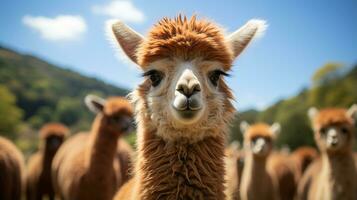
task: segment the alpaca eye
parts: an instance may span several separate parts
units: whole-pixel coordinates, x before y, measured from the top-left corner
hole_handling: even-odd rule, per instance
[[[148,76],[151,82],[153,87],[155,87],[159,85],[163,78],[163,73],[159,71],[155,70],[151,70],[149,71],[144,73],[143,76],[146,77]]]
[[[326,134],[327,130],[326,128],[321,128],[320,131],[321,134],[324,135]]]
[[[210,71],[209,76],[210,82],[215,86],[217,86],[221,75],[226,76],[228,76],[228,74],[220,70],[215,70],[211,72]]]
[[[347,128],[343,127],[341,130],[343,134],[347,134],[349,132]]]

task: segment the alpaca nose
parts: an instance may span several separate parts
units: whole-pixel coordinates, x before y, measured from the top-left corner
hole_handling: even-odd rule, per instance
[[[201,91],[200,86],[198,83],[193,83],[195,84],[179,84],[176,90],[188,98],[197,93]]]
[[[201,91],[201,87],[199,82],[197,78],[191,70],[187,69],[183,72],[183,73],[178,82],[175,90],[182,94],[188,98],[195,94],[200,92]]]

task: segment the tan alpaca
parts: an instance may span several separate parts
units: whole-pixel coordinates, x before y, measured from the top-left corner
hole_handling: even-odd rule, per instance
[[[61,145],[66,137],[69,133],[69,129],[63,125],[58,123],[48,123],[43,126],[40,131],[40,138],[41,142],[40,144],[39,151],[32,155],[29,159],[26,178],[26,195],[28,200],[35,200],[42,199],[46,196],[51,200],[53,200],[55,196],[54,191],[52,184],[51,171],[51,167],[52,161],[58,149]]]
[[[225,152],[226,158],[225,156],[226,185],[226,192],[225,192],[227,199],[231,199],[233,200],[240,199],[239,194],[240,181],[244,163],[244,155],[243,151],[239,150],[239,144],[238,142],[234,142],[226,148]]]
[[[319,159],[308,169],[299,185],[299,199],[309,199],[313,200],[317,199],[332,200],[337,200],[341,199],[348,200],[352,200],[357,199],[357,175],[354,157],[352,150],[353,142],[355,137],[354,116],[357,112],[357,105],[353,105],[349,110],[334,108],[323,109],[319,111],[315,108],[309,109],[309,114],[314,131],[314,138],[321,152],[321,159]]]
[[[124,133],[128,131],[132,123],[132,111],[130,103],[126,99],[119,97],[113,97],[106,100],[90,95],[86,97],[86,105],[93,111],[98,113],[93,123],[90,134],[79,133],[66,141],[61,147],[55,157],[53,162],[52,169],[55,189],[62,199],[71,200],[89,200],[93,199],[108,200],[112,199],[117,189],[125,182],[123,172],[122,167],[127,168],[127,163],[122,163],[127,159],[120,155],[124,149],[119,149],[118,144],[122,145],[123,141],[117,141]]]
[[[136,165],[134,178],[119,191],[115,199],[224,199],[224,148],[226,136],[228,129],[227,125],[233,117],[235,110],[231,102],[233,96],[223,78],[230,69],[234,60],[254,37],[266,27],[263,21],[253,20],[229,36],[225,37],[220,29],[214,24],[205,20],[199,20],[193,17],[189,20],[185,17],[179,16],[173,19],[165,18],[153,26],[146,39],[121,22],[113,23],[112,28],[115,38],[123,50],[133,62],[139,65],[143,72],[144,82],[130,95],[135,106],[138,128],[138,160]]]
[[[21,199],[21,195],[23,190],[24,168],[24,159],[22,154],[14,144],[5,138],[0,136],[0,200],[17,200]]]
[[[272,174],[268,171],[267,166],[267,161],[272,149],[273,145],[273,140],[275,136],[280,130],[280,124],[274,124],[271,126],[266,125],[268,124],[261,123],[250,125],[246,122],[241,122],[241,131],[244,135],[245,160],[240,187],[240,196],[242,200],[259,200],[263,199],[267,200],[278,199],[277,187],[277,183]]]
[[[294,166],[295,181],[297,185],[308,167],[318,156],[318,152],[314,148],[306,146],[302,146],[304,147],[300,147],[294,151],[293,151],[289,157],[291,161]]]
[[[295,166],[291,159],[290,158],[288,153],[283,151],[275,151],[270,154],[270,155],[267,162],[267,167],[269,174],[271,174],[276,182],[278,187],[278,192],[279,198],[281,200],[292,200],[296,194],[296,190],[297,186],[295,176]]]

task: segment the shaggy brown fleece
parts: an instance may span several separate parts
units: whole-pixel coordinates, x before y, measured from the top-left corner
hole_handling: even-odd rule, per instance
[[[118,147],[125,141],[118,141],[119,137],[123,134],[122,130],[116,125],[120,124],[114,121],[119,118],[132,116],[131,106],[127,100],[119,98],[109,98],[104,105],[103,112],[98,114],[93,124],[90,134],[79,133],[74,136],[65,142],[59,150],[53,161],[52,170],[55,188],[63,200],[89,200],[94,199],[107,200],[111,200],[117,189],[126,181],[125,179],[128,175],[123,176],[124,168],[129,168],[127,163],[121,163],[130,160],[126,157],[131,154],[131,150],[124,150],[129,146]],[[124,151],[125,155],[117,155],[123,153]]]
[[[226,70],[230,69],[233,59],[233,55],[226,44],[221,30],[215,25],[208,21],[202,20],[197,20],[195,15],[190,20],[180,15],[174,19],[166,18],[166,17],[159,21],[149,32],[146,42],[143,43],[139,49],[137,54],[138,60],[138,64],[141,66],[146,66],[156,60],[163,58],[180,58],[186,60],[191,60],[194,58],[201,58],[205,60],[217,61],[221,62]]]
[[[140,170],[146,173],[141,173],[140,180],[140,184],[137,191],[132,193],[139,199],[224,199],[223,177],[224,167],[223,161],[224,153],[221,147],[224,143],[224,138],[207,138],[195,144],[190,144],[184,141],[172,142],[166,142],[156,136],[152,135],[150,139],[145,140],[143,146],[143,160],[140,160]],[[124,199],[129,197],[128,196],[119,194],[115,199]]]
[[[66,137],[69,133],[68,128],[61,124],[57,123],[50,123],[45,125],[41,128],[40,133],[41,144],[38,152],[37,152],[29,158],[26,180],[26,195],[28,200],[42,199],[46,194],[50,200],[54,200],[54,190],[52,185],[51,170],[52,161],[58,149]]]
[[[0,200],[20,200],[23,188],[24,164],[23,156],[20,151],[16,147],[16,146],[6,139],[0,136]]]

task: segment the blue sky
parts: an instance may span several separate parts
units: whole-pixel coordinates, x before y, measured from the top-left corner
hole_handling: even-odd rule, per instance
[[[330,61],[341,62],[349,66],[355,64],[357,60],[357,1],[353,0],[339,1],[316,0],[312,1],[293,1],[279,0],[267,1],[249,0],[209,1],[199,0],[193,1],[185,0],[177,1],[139,0],[91,1],[55,0],[47,1],[35,0],[29,1],[11,0],[2,0],[0,8],[0,44],[10,47],[25,53],[30,53],[45,59],[52,63],[81,72],[86,75],[94,76],[112,84],[132,88],[140,81],[139,71],[125,61],[120,60],[106,38],[104,29],[105,21],[112,18],[121,18],[137,31],[143,34],[158,20],[164,16],[174,16],[178,13],[193,14],[213,20],[224,27],[230,32],[235,30],[252,18],[260,18],[268,21],[269,27],[264,37],[252,44],[237,60],[233,68],[232,77],[228,78],[228,82],[234,91],[237,101],[236,105],[239,110],[251,108],[263,108],[282,98],[293,95],[310,84],[310,77],[317,68]],[[63,16],[70,16],[70,25]]]

